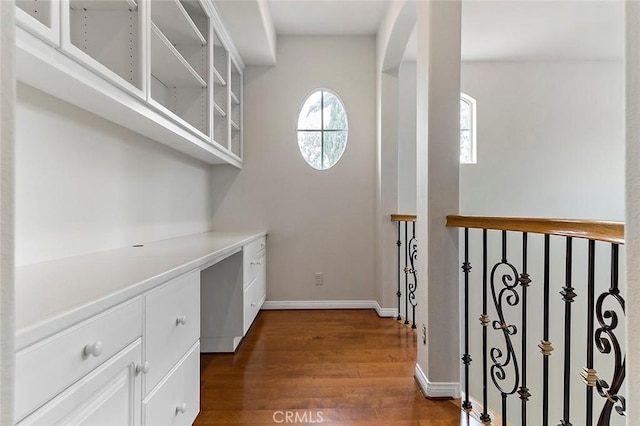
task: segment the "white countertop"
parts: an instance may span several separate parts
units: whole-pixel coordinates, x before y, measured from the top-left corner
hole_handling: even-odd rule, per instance
[[[195,269],[203,269],[241,250],[243,245],[260,237],[265,236],[267,232],[241,233],[211,232],[143,244],[143,247],[128,247],[23,266],[16,267],[16,308],[15,313],[16,335],[16,351],[120,303],[143,293],[177,276]]]

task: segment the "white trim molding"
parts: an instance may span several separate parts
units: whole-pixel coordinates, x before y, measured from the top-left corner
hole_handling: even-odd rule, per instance
[[[321,309],[375,309],[379,317],[397,317],[397,310],[394,308],[382,308],[377,301],[373,300],[326,300],[322,301],[265,301],[262,307],[263,310],[293,310],[298,309],[302,310]]]
[[[415,378],[424,394],[428,397],[437,398],[447,397],[452,398],[460,398],[461,392],[460,387],[460,383],[456,382],[430,382],[424,373],[419,364],[416,364],[415,371]]]

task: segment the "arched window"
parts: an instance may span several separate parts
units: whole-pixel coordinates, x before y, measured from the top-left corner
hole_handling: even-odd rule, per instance
[[[318,170],[326,170],[335,165],[344,153],[346,147],[348,132],[348,124],[346,111],[344,105],[338,96],[333,91],[326,89],[315,89],[305,100],[299,114],[297,129],[298,146],[303,157],[310,166]]]
[[[476,100],[464,93],[461,93],[460,100],[460,164],[476,164],[477,160],[476,155]]]

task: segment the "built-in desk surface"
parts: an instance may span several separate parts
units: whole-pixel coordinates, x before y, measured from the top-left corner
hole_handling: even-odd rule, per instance
[[[244,245],[263,236],[267,232],[231,233],[211,232],[147,243],[140,247],[128,247],[23,266],[16,267],[16,309],[15,314],[16,336],[16,351],[133,297],[188,271],[206,268],[241,250]]]

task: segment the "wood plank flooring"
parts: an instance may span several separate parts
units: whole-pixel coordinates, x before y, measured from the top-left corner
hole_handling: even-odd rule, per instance
[[[373,310],[308,310],[304,311],[262,311],[235,354],[206,354],[201,356],[201,411],[195,425],[321,424],[326,425],[419,425],[427,426],[482,425],[461,412],[455,401],[437,401],[426,399],[421,393],[413,377],[416,357],[416,341],[414,331],[390,318],[379,318]]]

